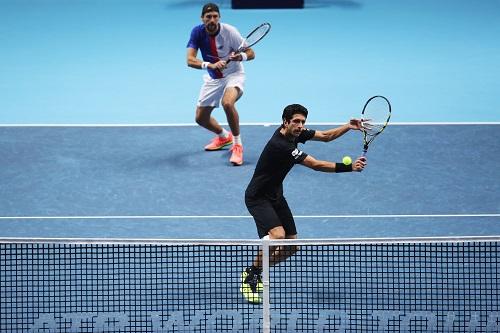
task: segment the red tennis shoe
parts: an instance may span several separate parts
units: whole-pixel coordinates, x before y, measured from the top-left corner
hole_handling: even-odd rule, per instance
[[[233,136],[230,132],[228,138],[222,138],[218,136],[212,139],[212,141],[207,145],[203,148],[207,151],[214,151],[219,150],[233,143]]]
[[[231,148],[232,154],[230,160],[231,163],[236,166],[239,166],[243,164],[243,149],[242,145],[238,144],[236,144]]]

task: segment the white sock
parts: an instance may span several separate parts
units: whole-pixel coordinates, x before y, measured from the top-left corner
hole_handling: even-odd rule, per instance
[[[225,129],[223,128],[221,133],[217,135],[220,137],[225,139],[229,137],[229,132]]]
[[[237,144],[242,145],[241,135],[237,135],[239,136],[233,136],[233,144]]]

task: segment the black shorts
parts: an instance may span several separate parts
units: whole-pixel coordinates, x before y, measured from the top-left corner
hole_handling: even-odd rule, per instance
[[[294,219],[287,202],[284,197],[282,197],[276,200],[272,200],[265,198],[252,198],[246,197],[245,202],[248,210],[255,220],[259,237],[260,238],[267,236],[269,231],[274,228],[280,226],[284,228],[286,236],[296,235],[297,233]]]

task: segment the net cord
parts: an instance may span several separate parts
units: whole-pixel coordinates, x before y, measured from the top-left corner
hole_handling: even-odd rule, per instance
[[[146,244],[169,245],[263,245],[264,240],[250,239],[231,239],[225,240],[217,239],[145,239],[137,238],[133,239],[121,238],[38,238],[16,237],[1,237],[0,244],[5,243],[57,243],[80,244]],[[474,236],[410,237],[370,238],[322,238],[300,239],[272,240],[265,240],[267,246],[292,245],[332,245],[363,244],[388,244],[399,243],[403,244],[412,243],[425,243],[448,242],[454,243],[473,242],[483,242],[500,241],[500,235],[489,235],[487,236]]]

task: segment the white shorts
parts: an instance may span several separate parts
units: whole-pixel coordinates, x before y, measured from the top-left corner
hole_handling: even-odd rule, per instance
[[[204,82],[201,88],[198,101],[197,106],[207,107],[210,106],[215,107],[219,107],[220,102],[227,87],[237,87],[240,91],[240,95],[243,94],[244,89],[245,77],[245,73],[233,73],[223,78],[217,79],[213,79],[207,74],[203,76]]]

